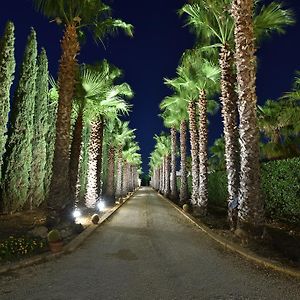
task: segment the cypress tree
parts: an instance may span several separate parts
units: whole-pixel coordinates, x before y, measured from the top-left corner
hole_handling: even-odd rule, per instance
[[[15,39],[14,34],[14,24],[11,22],[7,22],[5,30],[4,35],[1,41],[0,58],[0,174],[2,174],[3,155],[5,151],[5,146],[7,138],[6,131],[7,133],[8,114],[10,110],[10,89],[13,82],[15,69],[14,44]]]
[[[2,194],[3,203],[4,207],[4,211],[15,211],[23,208],[28,198],[29,178],[29,173],[31,169],[32,157],[32,148],[31,144],[33,135],[33,122],[34,106],[36,91],[36,83],[37,67],[36,63],[37,51],[36,32],[32,29],[28,39],[20,72],[18,84],[14,96],[11,112],[9,134],[7,144],[7,151],[5,156],[4,175]]]
[[[45,199],[45,192],[44,181],[46,170],[45,165],[46,167],[46,136],[48,132],[48,83],[48,62],[45,49],[42,50],[38,58],[38,66],[36,84],[36,92],[34,112],[33,125],[34,133],[33,131],[32,150],[32,161],[30,179],[29,199],[31,208],[39,206]]]
[[[47,199],[49,193],[52,174],[52,168],[54,153],[55,140],[56,132],[56,120],[58,101],[58,95],[56,90],[52,88],[49,92],[48,103],[48,112],[47,116],[48,122],[48,129],[45,139],[46,137],[46,145],[47,143],[46,152],[46,157],[45,170],[44,183],[45,199]]]

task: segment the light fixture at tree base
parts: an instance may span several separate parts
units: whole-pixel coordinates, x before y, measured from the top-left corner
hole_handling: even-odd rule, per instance
[[[82,213],[81,215],[81,211],[77,208],[73,211],[73,216],[75,219],[79,217],[81,217]]]

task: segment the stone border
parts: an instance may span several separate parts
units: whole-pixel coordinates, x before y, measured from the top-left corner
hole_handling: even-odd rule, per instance
[[[284,266],[278,262],[265,258],[259,256],[253,252],[227,240],[216,234],[199,220],[193,217],[193,216],[186,212],[168,199],[158,193],[159,196],[170,204],[174,208],[178,211],[197,227],[203,232],[215,241],[221,245],[227,250],[237,253],[241,256],[252,262],[265,268],[274,270],[274,271],[300,279],[300,270],[293,268]]]
[[[78,235],[67,244],[63,247],[63,251],[56,253],[52,253],[48,252],[43,254],[34,256],[17,262],[13,263],[0,267],[0,275],[22,268],[33,265],[53,260],[58,258],[66,254],[72,253],[101,225],[134,195],[138,189],[130,195],[123,199],[123,202],[115,206],[101,216],[98,224],[90,224],[83,232]]]

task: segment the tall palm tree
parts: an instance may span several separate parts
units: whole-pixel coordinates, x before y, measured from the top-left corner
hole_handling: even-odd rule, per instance
[[[117,145],[118,143],[117,150],[117,168],[116,189],[115,195],[116,199],[118,199],[122,198],[123,194],[123,189],[122,185],[123,181],[123,149],[125,145],[128,140],[133,139],[135,129],[130,129],[129,126],[129,122],[123,122],[119,121],[118,124]]]
[[[187,202],[189,197],[188,192],[187,169],[186,161],[187,151],[186,147],[187,139],[187,126],[188,114],[186,108],[187,102],[184,97],[185,96],[180,94],[180,88],[176,93],[176,87],[174,87],[168,79],[165,79],[165,83],[170,86],[175,90],[174,94],[170,96],[165,98],[160,105],[160,109],[167,111],[166,115],[170,115],[171,121],[170,119],[171,124],[176,124],[180,134],[180,184],[179,201],[181,205]]]
[[[197,177],[199,178],[198,189],[198,198],[196,203],[200,212],[206,214],[208,199],[208,130],[207,126],[208,122],[207,116],[207,112],[213,113],[216,111],[217,105],[215,101],[211,100],[208,101],[207,96],[213,96],[218,91],[219,85],[219,74],[221,70],[209,60],[199,55],[199,49],[189,51],[186,51],[183,56],[181,65],[178,71],[183,81],[184,86],[188,89],[190,93],[198,96],[199,123],[198,142],[198,161],[199,165],[198,170],[199,174]]]
[[[235,25],[236,63],[239,100],[240,128],[241,152],[241,174],[239,204],[239,226],[246,223],[256,226],[262,225],[264,221],[264,211],[263,202],[261,196],[259,154],[259,138],[256,113],[257,96],[256,95],[256,67],[255,46],[254,42],[255,38],[254,33],[253,10],[254,0],[248,0],[243,1],[237,0],[233,0],[232,7],[232,14],[234,19]]]
[[[132,166],[133,166],[140,155],[139,156],[138,152],[140,149],[137,142],[136,142],[132,140],[128,142],[123,151],[124,167],[123,165],[124,170],[123,183],[123,191],[124,195],[128,194],[128,193],[133,191],[132,172]]]
[[[202,45],[209,44],[208,48],[219,48],[219,62],[221,70],[221,92],[222,112],[224,127],[226,165],[228,181],[228,190],[229,196],[228,201],[229,207],[228,216],[232,229],[236,228],[237,210],[234,204],[238,198],[240,161],[239,154],[239,145],[238,141],[239,137],[237,119],[238,119],[237,96],[235,91],[236,81],[234,70],[234,23],[230,13],[230,9],[232,0],[193,0],[188,4],[184,5],[180,12],[181,14],[186,13],[188,17],[187,23],[193,28],[199,40]],[[255,28],[256,36],[259,40],[266,35],[270,35],[274,31],[279,32],[283,32],[283,27],[294,22],[290,10],[283,9],[282,3],[273,2],[266,6],[262,6],[260,10],[258,8],[255,20]],[[260,0],[255,3],[259,4]]]
[[[169,197],[170,193],[170,164],[171,144],[171,140],[170,136],[163,133],[159,135],[160,136],[155,135],[156,145],[157,150],[160,154],[161,155],[163,160],[162,164],[163,168],[163,186],[162,193],[163,193],[165,197]]]
[[[170,196],[172,200],[176,201],[178,196],[177,186],[176,173],[176,164],[177,142],[177,130],[178,132],[180,126],[181,118],[180,114],[174,113],[174,111],[175,107],[172,108],[172,103],[174,107],[175,106],[173,100],[172,101],[172,96],[168,96],[170,97],[166,97],[161,103],[160,106],[161,108],[165,108],[161,116],[163,118],[165,127],[170,128],[171,142],[171,171]]]
[[[97,104],[92,102],[90,108],[94,117],[92,124],[90,143],[90,157],[89,161],[88,184],[88,189],[86,197],[87,202],[95,204],[98,200],[102,193],[101,177],[102,167],[102,156],[103,134],[104,128],[109,121],[117,118],[120,113],[126,114],[129,110],[129,105],[120,97],[132,95],[130,87],[126,84],[120,84],[122,85],[111,86],[104,99]],[[92,136],[94,131],[94,137]]]
[[[42,12],[46,16],[54,20],[58,24],[62,24],[65,26],[61,46],[62,51],[58,73],[59,95],[59,100],[56,127],[56,138],[53,165],[53,173],[48,202],[48,206],[56,210],[61,210],[69,206],[71,202],[69,183],[69,164],[70,132],[72,103],[76,77],[77,57],[80,49],[79,42],[79,37],[83,34],[86,29],[91,31],[98,40],[102,41],[106,34],[114,33],[118,29],[124,29],[127,34],[132,35],[132,26],[112,17],[110,7],[98,0],[76,0],[72,1],[66,0],[33,0],[37,10]]]
[[[192,165],[192,191],[191,200],[193,204],[196,204],[198,196],[199,173],[198,170],[198,138],[196,114],[194,101],[197,96],[195,94],[190,88],[186,88],[186,84],[185,79],[181,75],[183,70],[180,65],[177,69],[177,77],[173,79],[165,79],[165,84],[172,88],[183,102],[181,105],[184,105],[184,109],[188,111],[189,128],[191,149]],[[186,160],[185,162],[185,169],[186,167]],[[185,123],[182,124],[185,125]]]

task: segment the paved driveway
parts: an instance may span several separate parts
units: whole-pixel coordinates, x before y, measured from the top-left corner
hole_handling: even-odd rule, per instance
[[[9,275],[0,277],[0,299],[44,300],[51,299],[55,300],[140,299],[275,299],[285,300],[300,299],[300,282],[260,269],[229,252],[225,251],[188,221],[150,188],[142,188],[108,221],[96,230],[94,234],[75,252],[56,260],[17,271]]]

